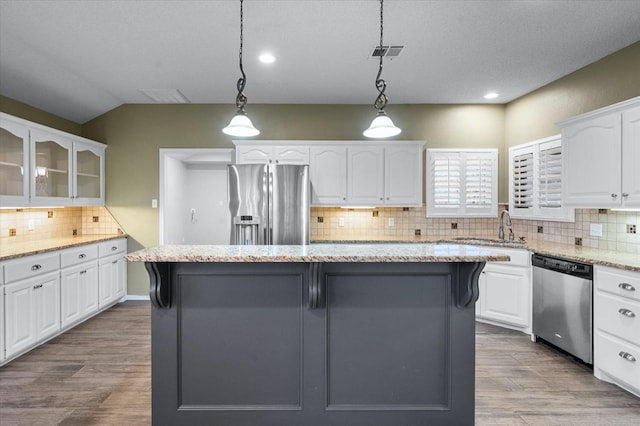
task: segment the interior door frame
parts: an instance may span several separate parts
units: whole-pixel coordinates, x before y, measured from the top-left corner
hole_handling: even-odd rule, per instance
[[[233,164],[234,154],[234,149],[218,148],[161,148],[159,151],[159,241],[160,246],[165,244],[165,218],[164,201],[170,198],[165,184],[166,180],[166,162],[170,159],[174,159],[187,164]]]

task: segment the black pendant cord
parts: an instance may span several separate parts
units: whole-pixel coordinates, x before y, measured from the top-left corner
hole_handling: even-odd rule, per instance
[[[379,70],[376,78],[375,85],[379,93],[374,103],[375,108],[380,112],[378,113],[383,113],[388,100],[385,94],[386,87],[386,83],[381,77],[383,66],[383,1],[385,0],[380,0],[380,41],[379,50],[380,54],[379,63]]]
[[[247,102],[247,98],[243,92],[245,87],[246,81],[246,75],[243,69],[243,0],[240,0],[240,37],[239,60],[239,66],[242,77],[238,79],[237,83],[237,87],[238,93],[236,99],[236,104],[239,113],[244,113],[244,107]]]

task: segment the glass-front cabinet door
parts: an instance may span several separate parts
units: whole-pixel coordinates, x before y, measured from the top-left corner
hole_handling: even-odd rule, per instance
[[[74,188],[73,195],[75,204],[84,205],[104,205],[104,152],[105,146],[101,144],[91,142],[75,141],[74,146]]]
[[[0,207],[21,207],[27,205],[29,202],[28,158],[29,160],[29,128],[12,120],[5,115],[0,114]]]
[[[31,130],[31,170],[32,174],[31,181],[31,204],[45,206],[63,206],[72,204],[72,156],[73,142],[64,136],[39,130]]]

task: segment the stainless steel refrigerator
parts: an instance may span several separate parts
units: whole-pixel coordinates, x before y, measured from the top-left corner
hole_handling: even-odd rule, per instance
[[[232,223],[231,228],[230,244],[238,245],[305,245],[309,243],[309,214],[310,190],[308,165],[250,164],[228,165],[229,203]]]

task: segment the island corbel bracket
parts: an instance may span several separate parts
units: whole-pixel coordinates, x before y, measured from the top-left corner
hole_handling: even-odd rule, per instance
[[[154,262],[145,262],[145,267],[150,278],[150,287],[149,294],[152,305],[156,308],[170,308],[170,283],[169,274],[170,269],[168,263]]]
[[[485,262],[471,262],[467,263],[458,263],[458,283],[455,303],[458,308],[465,308],[476,302],[478,300],[479,294],[478,280],[481,272],[485,266]]]
[[[308,264],[308,305],[309,309],[317,309],[323,306],[324,300],[324,276],[321,262],[312,262]]]

